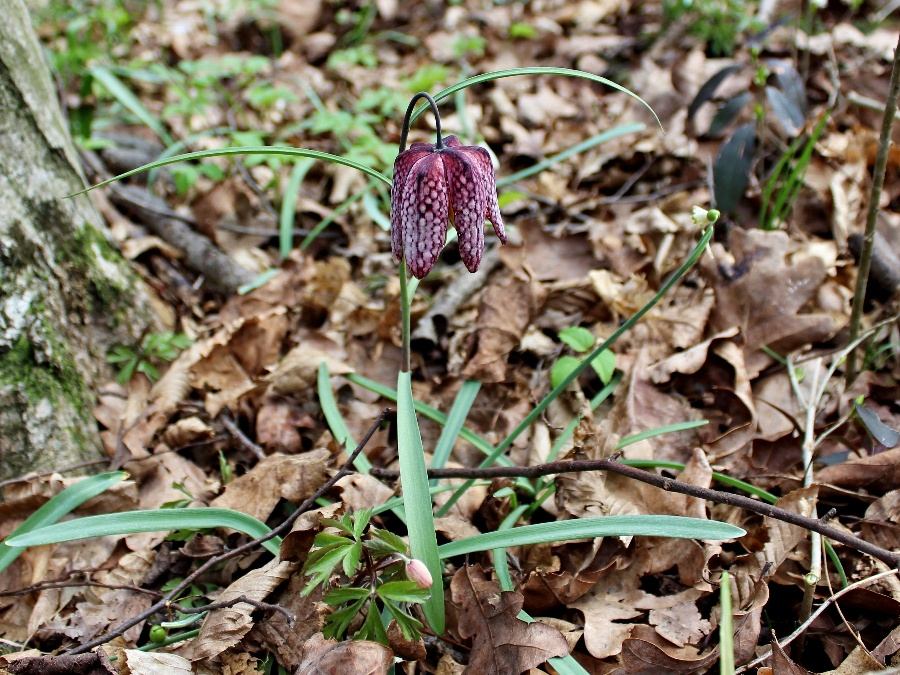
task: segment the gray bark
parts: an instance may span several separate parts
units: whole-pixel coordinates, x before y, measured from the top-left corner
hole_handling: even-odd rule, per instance
[[[84,186],[77,154],[70,139],[44,59],[23,0],[2,0],[3,10],[0,25],[0,480],[29,471],[52,469],[101,456],[99,438],[92,414],[95,386],[109,375],[104,357],[114,343],[134,344],[142,332],[156,322],[145,288],[108,239],[106,227],[87,196],[64,198]]]

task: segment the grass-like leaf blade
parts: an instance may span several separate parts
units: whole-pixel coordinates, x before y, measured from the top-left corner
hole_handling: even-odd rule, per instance
[[[77,508],[88,500],[100,494],[127,477],[127,472],[115,471],[100,474],[83,479],[66,488],[50,499],[33,513],[8,536],[7,540],[39,529],[57,522],[62,517]],[[9,566],[25,549],[19,547],[12,547],[3,542],[0,546],[0,572]]]
[[[22,547],[51,544],[96,537],[188,529],[231,528],[254,538],[260,537],[270,532],[270,528],[256,518],[238,511],[222,508],[192,508],[143,510],[92,516],[47,526],[7,538],[6,543],[12,547]],[[278,536],[261,545],[277,556],[281,542]]]
[[[424,562],[431,574],[433,581],[430,598],[423,604],[423,611],[436,635],[443,633],[445,621],[444,612],[443,569],[438,552],[435,528],[422,442],[414,407],[411,388],[411,375],[407,370],[398,373],[397,436],[400,474],[405,506],[408,533],[412,556]]]
[[[533,524],[505,530],[486,533],[448,543],[438,547],[441,559],[498,548],[608,536],[653,536],[689,539],[718,540],[731,539],[744,536],[745,530],[727,523],[687,517],[662,515],[630,515],[626,516],[606,516]]]

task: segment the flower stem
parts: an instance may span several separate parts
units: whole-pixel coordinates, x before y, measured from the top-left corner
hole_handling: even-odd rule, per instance
[[[891,142],[891,133],[900,85],[900,39],[895,50],[888,95],[886,101],[871,187],[865,232],[859,260],[857,278],[851,313],[849,342],[853,342],[860,333],[862,315],[875,238],[876,224],[880,198],[885,176],[889,149]],[[848,384],[855,379],[857,372],[857,359],[855,350],[848,355],[846,374],[846,380]]]
[[[409,293],[408,277],[405,258],[401,260],[398,272],[400,281],[401,328],[402,340],[401,365],[400,368],[401,372],[409,372],[411,369],[411,360],[410,309],[411,299]]]
[[[436,134],[436,140],[435,147],[439,150],[443,148],[443,143],[441,127],[441,119],[438,107],[435,101],[428,93],[422,92],[418,92],[412,98],[409,104],[405,115],[401,132],[401,137],[399,147],[399,153],[405,151],[412,116],[416,105],[419,100],[423,98],[427,101],[435,120]]]

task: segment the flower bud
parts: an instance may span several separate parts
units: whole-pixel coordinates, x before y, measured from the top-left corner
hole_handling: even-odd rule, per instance
[[[412,581],[418,586],[423,589],[427,589],[431,587],[433,583],[432,575],[425,564],[421,561],[417,559],[408,559],[405,570],[408,579]]]

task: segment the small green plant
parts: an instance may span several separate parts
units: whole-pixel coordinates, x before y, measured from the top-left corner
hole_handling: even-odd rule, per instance
[[[743,0],[663,0],[664,21],[667,26],[683,18],[690,23],[690,33],[706,44],[711,56],[727,56],[734,52],[740,38],[747,32],[759,32],[763,27],[755,17],[753,3],[748,3]]]
[[[595,347],[596,337],[587,329],[579,326],[572,326],[559,331],[559,339],[578,354],[590,352]],[[562,355],[552,366],[550,374],[551,386],[556,387],[581,365],[581,359],[571,355]],[[609,384],[615,371],[615,355],[611,350],[605,349],[592,359],[590,364],[604,385]]]
[[[180,351],[190,346],[191,342],[189,338],[183,334],[168,332],[148,333],[143,339],[139,348],[122,345],[114,346],[106,358],[108,362],[120,366],[117,380],[120,384],[124,384],[131,380],[136,371],[142,373],[152,380],[158,379],[159,375],[158,366],[160,362],[171,362],[177,357]]]
[[[538,31],[533,25],[526,22],[514,22],[509,26],[508,33],[510,38],[520,40],[528,40],[533,39],[538,36]]]
[[[303,572],[311,577],[302,594],[309,595],[315,588],[328,585],[339,564],[341,581],[325,593],[323,600],[335,609],[327,617],[323,633],[326,637],[340,640],[346,637],[352,627],[354,639],[367,639],[387,644],[387,636],[381,616],[386,612],[397,625],[406,640],[417,640],[424,625],[411,614],[411,606],[424,602],[430,595],[431,579],[421,562],[409,559],[406,543],[396,534],[371,526],[372,509],[365,509],[333,519],[324,520],[323,524],[333,530],[320,532],[314,540],[314,547],[305,564]],[[360,624],[357,618],[363,613],[365,617]]]
[[[688,120],[692,125],[696,114],[707,103],[714,105],[716,110],[707,129],[697,133],[704,138],[722,138],[733,127],[733,131],[720,147],[713,168],[715,206],[724,212],[734,212],[743,197],[754,169],[760,172],[759,182],[766,184],[760,218],[763,227],[772,227],[774,222],[785,217],[800,185],[815,142],[798,140],[806,125],[808,109],[805,85],[798,71],[790,61],[777,59],[759,59],[758,51],[754,49],[749,62],[736,61],[720,69],[701,86],[688,108]],[[751,86],[728,99],[717,98],[716,93],[725,81],[752,68]],[[779,158],[770,174],[765,159],[777,152]],[[794,139],[787,152],[782,152],[783,143],[779,138]],[[810,138],[821,133],[825,123],[821,122]],[[795,155],[803,147],[800,157]],[[757,161],[761,154],[764,161]]]

